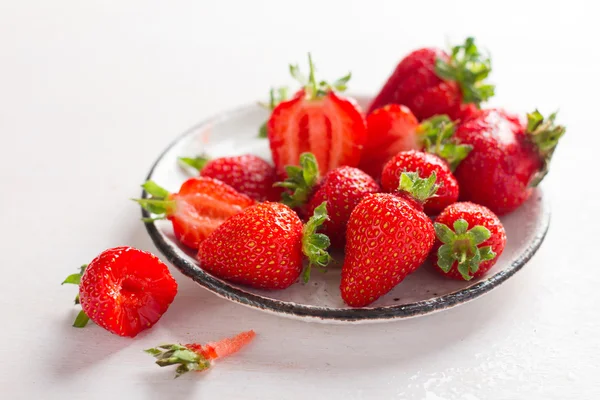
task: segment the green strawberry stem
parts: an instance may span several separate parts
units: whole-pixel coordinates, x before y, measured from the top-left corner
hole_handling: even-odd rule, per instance
[[[422,204],[428,199],[434,197],[439,187],[436,183],[437,176],[434,171],[428,178],[420,178],[419,174],[415,172],[403,172],[400,177],[398,190],[411,196],[413,199]]]
[[[464,145],[457,143],[453,137],[456,126],[447,115],[438,115],[423,121],[419,126],[417,132],[422,144],[424,151],[435,154],[446,161],[449,165],[453,172],[461,161],[467,157],[473,147],[469,145]]]
[[[87,264],[83,264],[80,268],[79,272],[69,275],[60,285],[69,284],[73,284],[79,286],[81,281],[81,278],[87,267]],[[74,327],[80,328],[85,327],[89,320],[89,318],[82,309],[78,314],[73,324]],[[76,305],[80,304],[79,297],[79,293],[75,296],[74,304]]]
[[[327,203],[323,202],[315,209],[313,214],[303,228],[302,245],[302,250],[309,262],[302,275],[304,284],[308,282],[310,278],[311,270],[313,265],[324,268],[327,266],[332,259],[327,250],[330,245],[330,240],[328,236],[317,231],[328,218],[327,209]]]
[[[319,168],[315,156],[311,153],[302,153],[299,158],[299,162],[300,166],[286,166],[286,171],[288,178],[282,182],[278,182],[273,186],[282,187],[292,192],[286,191],[282,193],[282,202],[292,208],[300,207],[305,205],[309,199],[315,186],[318,182],[320,178]]]
[[[482,54],[475,44],[474,38],[468,37],[463,45],[454,46],[451,50],[450,60],[447,62],[439,58],[436,60],[435,69],[436,74],[442,79],[452,81],[456,81],[460,86],[463,97],[463,102],[468,103],[474,103],[478,106],[483,102],[494,95],[495,86],[487,83],[485,81],[491,71],[491,62],[490,57]]]
[[[549,171],[550,162],[559,140],[566,133],[566,128],[561,125],[555,125],[555,120],[557,112],[550,114],[546,120],[543,116],[537,109],[534,112],[527,114],[528,123],[527,124],[527,133],[530,139],[535,145],[538,151],[539,156],[542,161],[542,168],[535,175],[529,185],[535,187],[542,181]]]
[[[150,218],[142,218],[142,221],[147,222],[151,222],[166,218],[174,212],[176,205],[175,200],[169,200],[170,192],[160,186],[153,181],[149,180],[140,186],[152,197],[144,199],[130,199],[140,205],[144,209],[157,216]]]
[[[325,81],[317,81],[315,75],[316,69],[312,59],[311,53],[308,53],[309,75],[307,77],[302,74],[298,65],[290,65],[289,67],[290,73],[294,79],[296,79],[303,87],[306,93],[307,99],[313,100],[324,96],[332,90],[342,92],[346,90],[348,81],[352,78],[350,72],[346,75],[336,80],[331,84]]]
[[[179,157],[179,160],[182,165],[196,169],[197,171],[201,171],[209,160],[211,160],[207,157],[203,156],[197,156],[195,157]]]
[[[444,244],[438,250],[438,257],[437,266],[446,273],[448,273],[456,261],[458,264],[457,269],[464,279],[468,281],[472,279],[474,273],[478,271],[481,262],[492,260],[496,257],[490,246],[481,247],[479,246],[491,237],[490,231],[482,225],[478,225],[468,230],[468,222],[463,219],[457,219],[453,225],[453,230],[444,224],[438,223],[434,223],[435,230],[437,238]]]
[[[268,110],[272,112],[275,108],[278,105],[289,98],[289,87],[280,87],[278,88],[271,88],[269,94],[269,102],[265,103],[259,102],[259,105]],[[267,120],[259,127],[259,133],[258,137],[262,138],[266,138],[268,133],[267,130]]]
[[[202,355],[185,346],[178,344],[166,344],[157,347],[144,350],[146,353],[150,354],[156,358],[156,364],[162,367],[174,365],[178,365],[175,378],[181,377],[179,376],[190,371],[199,371],[209,369],[212,363]]]

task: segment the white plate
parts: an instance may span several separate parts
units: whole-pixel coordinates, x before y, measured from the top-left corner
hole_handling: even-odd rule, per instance
[[[447,279],[434,271],[431,265],[424,265],[368,308],[355,309],[347,307],[342,301],[339,290],[340,268],[331,268],[327,273],[313,272],[309,283],[305,285],[299,282],[282,291],[265,291],[228,283],[203,271],[195,258],[194,253],[178,243],[174,237],[170,221],[159,221],[146,224],[149,234],[160,251],[182,272],[204,287],[220,296],[247,306],[284,316],[314,321],[348,323],[386,321],[422,315],[446,309],[474,299],[496,287],[511,277],[526,264],[540,246],[549,226],[550,210],[541,190],[537,189],[531,198],[516,211],[502,218],[507,234],[506,248],[495,266],[482,278],[468,282]],[[195,126],[178,138],[161,154],[147,177],[175,193],[183,181],[191,176],[178,166],[177,158],[181,156],[192,156],[202,153],[214,157],[252,153],[271,160],[268,141],[257,137],[258,128],[268,116],[268,112],[256,104],[225,112]],[[369,99],[365,97],[357,97],[360,104],[365,105]]]

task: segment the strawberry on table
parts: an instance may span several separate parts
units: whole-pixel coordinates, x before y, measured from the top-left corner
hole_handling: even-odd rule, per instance
[[[164,219],[169,219],[172,223],[175,236],[182,243],[190,248],[197,249],[202,241],[227,219],[255,203],[251,198],[238,192],[227,184],[215,179],[204,177],[195,177],[184,182],[177,193],[172,194],[152,181],[148,181],[142,186],[151,197],[146,199],[135,199],[143,208],[157,215],[149,220]]]
[[[305,226],[294,211],[286,205],[280,203],[264,202],[248,208],[224,222],[199,246],[198,257],[202,268],[221,279],[262,289],[285,289],[294,283],[302,272],[303,255],[308,258],[309,263],[304,273],[304,280],[307,281],[312,265],[324,267],[329,263],[330,257],[326,250],[330,244],[328,236],[316,232],[327,218],[326,205],[324,204],[316,208],[314,213]]]
[[[439,272],[451,278],[467,281],[484,275],[496,262],[504,250],[506,239],[505,229],[497,216],[487,208],[470,202],[461,202],[450,205],[437,217],[434,224],[437,239],[431,254],[434,265]]]
[[[315,69],[309,53],[309,77],[304,77],[296,66],[290,66],[291,75],[304,86],[291,99],[280,103],[274,108],[267,124],[267,131],[271,150],[276,169],[280,176],[284,176],[286,165],[296,165],[301,153],[310,152],[315,155],[322,175],[331,170],[340,166],[358,166],[361,151],[366,139],[366,130],[363,116],[354,100],[341,96],[337,91],[345,90],[350,74],[331,84],[322,81],[316,82]]]
[[[351,214],[347,229],[346,255],[342,269],[342,276],[340,288],[342,297],[345,303],[353,307],[363,307],[370,304],[388,292],[418,268],[426,259],[434,243],[435,235],[433,224],[422,210],[422,203],[434,194],[437,188],[435,171],[426,179],[421,179],[414,173],[403,173],[400,180],[400,193],[396,195],[387,193],[371,194],[364,197]]]
[[[176,378],[187,372],[194,371],[202,371],[211,367],[214,360],[220,359],[236,353],[252,341],[256,335],[254,331],[250,330],[241,333],[231,338],[226,338],[216,342],[211,342],[205,345],[195,343],[183,345],[179,344],[167,344],[145,350],[146,353],[150,354],[156,358],[156,364],[162,367],[174,365],[178,365],[176,372]]]
[[[477,105],[486,100],[494,94],[494,86],[486,83],[485,80],[491,71],[491,63],[489,58],[485,56],[477,49],[473,38],[467,38],[464,44],[453,47],[450,54],[435,48],[425,48],[414,51],[404,58],[398,65],[370,106],[368,113],[388,104],[401,104],[409,107],[417,118],[421,120],[440,114],[447,114],[453,119],[460,117],[465,110],[462,106],[463,103],[473,103]]]
[[[223,157],[212,159],[202,156],[192,157],[194,158],[184,157],[180,158],[181,162],[199,171],[200,176],[216,179],[225,183],[233,188],[240,193],[244,194],[257,201],[276,201],[280,199],[281,195],[281,190],[273,186],[277,179],[277,175],[273,166],[258,156],[248,154],[240,156]]]
[[[283,203],[297,210],[302,214],[312,215],[317,207],[326,201],[328,218],[323,224],[322,232],[330,238],[334,246],[343,247],[345,240],[346,226],[352,210],[366,194],[379,192],[380,188],[373,178],[357,168],[343,166],[330,171],[321,179],[317,161],[312,153],[302,153],[300,157],[300,166],[291,166],[285,167],[289,178],[276,185],[287,188],[290,192],[285,192],[282,199]]]
[[[129,247],[116,247],[103,252],[88,265],[81,268],[81,273],[70,275],[63,283],[79,284],[79,293],[74,303],[81,304],[82,309],[73,326],[84,327],[89,319],[112,333],[122,336],[134,337],[140,332],[153,326],[167,310],[177,293],[177,284],[164,263],[150,253]]]
[[[550,161],[559,140],[565,132],[565,127],[555,124],[556,113],[545,119],[537,110],[527,115],[527,124],[518,117],[497,109],[479,110],[479,111],[468,119],[457,126],[454,138],[461,143],[472,147],[471,153],[456,167],[455,174],[460,186],[461,198],[485,206],[498,215],[502,215],[513,211],[529,198],[534,189],[548,172]]]
[[[395,156],[384,166],[381,178],[381,185],[384,191],[391,193],[397,192],[399,186],[401,174],[405,172],[413,172],[424,177],[429,176],[435,172],[439,186],[434,196],[426,200],[423,205],[425,213],[431,215],[436,215],[449,205],[456,202],[459,196],[459,186],[447,163],[434,154],[412,150],[399,153]]]

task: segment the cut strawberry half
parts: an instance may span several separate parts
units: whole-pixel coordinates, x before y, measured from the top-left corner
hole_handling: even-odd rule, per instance
[[[190,178],[182,184],[178,193],[172,194],[152,181],[147,182],[142,186],[152,197],[148,199],[135,199],[143,208],[156,215],[150,221],[158,219],[169,219],[172,223],[175,236],[181,242],[190,248],[197,249],[203,240],[228,218],[240,212],[245,208],[254,204],[253,200],[220,181],[210,178],[202,177]]]
[[[282,102],[275,107],[267,124],[267,130],[272,154],[279,176],[285,176],[285,167],[289,165],[297,165],[300,153],[309,152],[314,154],[318,162],[322,174],[340,166],[356,166],[360,160],[360,154],[366,139],[366,130],[363,116],[355,102],[336,93],[334,89],[345,89],[347,81],[351,78],[349,74],[330,85],[325,82],[316,82],[314,74],[314,66],[309,54],[310,74],[308,78],[302,77],[296,67],[291,67],[292,75],[303,84],[303,88],[294,95],[292,99]]]

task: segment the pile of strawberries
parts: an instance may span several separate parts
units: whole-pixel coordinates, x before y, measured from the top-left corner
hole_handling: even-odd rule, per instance
[[[281,290],[301,280],[307,282],[313,268],[324,269],[330,263],[329,247],[345,249],[339,290],[346,305],[364,308],[391,290],[430,258],[434,268],[448,278],[470,280],[484,275],[495,263],[505,247],[506,233],[498,216],[514,211],[527,200],[548,171],[550,160],[565,127],[555,125],[555,113],[545,119],[537,110],[523,117],[498,109],[480,107],[494,92],[494,87],[485,81],[491,70],[490,59],[478,50],[472,38],[446,52],[432,48],[419,49],[404,57],[364,114],[353,99],[343,96],[351,74],[330,83],[318,80],[309,54],[309,75],[304,77],[297,66],[290,66],[291,75],[302,85],[289,99],[285,88],[271,90],[270,117],[260,129],[260,135],[268,139],[275,166],[252,154],[210,160],[203,157],[180,159],[185,165],[199,170],[199,175],[184,182],[177,193],[170,193],[151,180],[142,185],[150,197],[136,200],[157,219],[170,219],[176,238],[185,246],[196,249],[200,267],[215,276],[231,282],[262,289]],[[132,336],[154,324],[166,310],[176,294],[176,284],[165,266],[152,255],[127,247],[101,254],[73,283],[81,283],[78,301],[82,306],[83,319],[88,318],[116,334]],[[175,349],[167,347],[153,350],[157,356]]]

